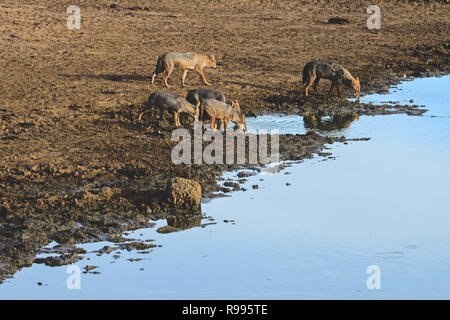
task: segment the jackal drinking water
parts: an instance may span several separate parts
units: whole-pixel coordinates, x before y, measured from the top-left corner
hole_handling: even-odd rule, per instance
[[[349,71],[342,66],[338,64],[326,61],[311,61],[306,64],[303,70],[303,82],[305,85],[305,97],[308,96],[308,89],[314,84],[313,88],[317,91],[318,84],[321,78],[324,78],[332,81],[329,93],[330,95],[335,86],[339,95],[344,99],[341,86],[352,87],[355,91],[355,97],[359,99],[360,93],[360,86],[359,77],[353,78]]]
[[[191,90],[187,94],[186,98],[189,102],[198,107],[199,107],[202,101],[206,99],[214,99],[225,103],[229,105],[233,105],[233,101],[225,96],[222,92],[215,90],[203,88]],[[218,129],[221,129],[223,123],[223,119],[218,119],[219,123]],[[203,121],[209,120],[205,117],[199,120]]]
[[[213,99],[206,99],[202,101],[200,108],[201,110],[201,121],[209,117],[211,124],[211,129],[215,129],[215,119],[222,120],[224,124],[224,130],[227,130],[228,123],[231,121],[235,123],[240,130],[246,131],[246,121],[245,117],[241,112],[240,107],[238,101],[233,102],[232,105],[227,104],[223,102]]]

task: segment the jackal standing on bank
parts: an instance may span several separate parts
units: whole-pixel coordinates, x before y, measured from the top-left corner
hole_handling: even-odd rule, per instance
[[[360,84],[359,77],[354,78],[347,69],[338,64],[326,61],[311,61],[306,64],[303,70],[303,82],[305,85],[305,97],[307,97],[309,88],[310,88],[312,84],[316,92],[318,84],[321,78],[324,78],[332,81],[329,93],[330,95],[334,87],[335,87],[338,93],[343,99],[345,98],[342,92],[342,86],[351,87],[355,90],[355,97],[359,99],[360,93]]]
[[[194,70],[199,73],[203,81],[206,85],[210,85],[206,79],[203,70],[204,67],[209,67],[216,68],[216,57],[212,54],[208,55],[204,55],[192,53],[166,52],[158,57],[158,58],[155,70],[152,75],[152,79],[151,84],[154,84],[155,76],[164,72],[163,79],[164,83],[168,88],[170,87],[167,82],[167,80],[173,71],[174,67],[179,67],[183,69],[182,82],[182,86],[184,86],[185,79],[186,75],[189,70]]]
[[[174,122],[177,127],[181,126],[179,119],[179,113],[187,113],[193,117],[194,121],[198,121],[199,117],[199,108],[195,106],[188,102],[185,98],[181,97],[171,94],[163,92],[153,92],[149,97],[146,106],[147,110],[143,112],[139,115],[138,120],[141,120],[143,115],[146,113],[151,112],[155,109],[158,109],[162,115],[165,110],[173,114],[174,116]]]

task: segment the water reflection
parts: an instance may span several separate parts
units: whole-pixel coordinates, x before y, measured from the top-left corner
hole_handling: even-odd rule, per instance
[[[326,132],[335,131],[347,128],[355,121],[360,119],[360,115],[346,114],[348,115],[336,115],[329,117],[322,117],[318,115],[308,115],[303,117],[304,127],[309,130],[317,129],[317,130]]]
[[[174,228],[182,230],[193,228],[193,227],[201,225],[202,215],[200,214],[196,214],[198,215],[173,215],[169,217],[167,217],[167,225]]]

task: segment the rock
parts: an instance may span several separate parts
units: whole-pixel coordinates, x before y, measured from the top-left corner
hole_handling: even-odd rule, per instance
[[[177,208],[182,209],[197,209],[200,207],[201,201],[202,192],[200,184],[193,180],[177,177],[169,180],[168,185],[168,200],[171,205]]]
[[[132,242],[119,244],[120,249],[129,251],[134,250],[144,250],[157,247],[157,245],[153,244],[149,244],[141,242],[135,241]]]
[[[252,176],[254,174],[251,172],[245,171],[241,171],[237,174],[237,178],[238,176],[239,178]]]
[[[104,246],[102,249],[98,250],[98,255],[107,254],[108,254],[117,249],[119,247]]]
[[[96,268],[98,268],[98,266],[90,265],[86,265],[84,268],[86,272],[87,272]]]
[[[180,231],[176,228],[168,225],[166,226],[161,227],[156,231],[159,233],[165,234]]]
[[[48,266],[54,267],[55,266],[59,266],[76,263],[77,262],[83,258],[79,256],[75,253],[72,254],[64,254],[57,257],[53,257],[53,256],[45,258],[38,258],[34,259],[34,263],[42,264],[43,263]]]
[[[240,187],[239,183],[231,181],[228,181],[224,183],[224,186],[227,187],[232,188],[233,191],[236,191],[240,189]]]

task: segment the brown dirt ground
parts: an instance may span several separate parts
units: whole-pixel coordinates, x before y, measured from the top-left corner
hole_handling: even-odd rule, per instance
[[[68,1],[55,0],[23,1],[3,0],[0,6],[0,216],[1,235],[15,241],[0,248],[2,259],[22,256],[49,239],[70,242],[70,231],[78,241],[89,239],[89,232],[77,232],[73,221],[102,224],[101,232],[118,235],[123,229],[112,212],[120,211],[125,219],[131,218],[128,213],[134,210],[156,214],[168,177],[175,176],[193,178],[201,183],[204,190],[212,189],[217,180],[217,171],[202,173],[194,167],[175,166],[170,163],[170,124],[161,125],[160,121],[138,122],[137,116],[151,91],[162,90],[185,96],[188,89],[203,86],[198,75],[190,71],[187,77],[187,88],[180,88],[181,72],[177,69],[168,81],[176,86],[170,89],[163,88],[160,78],[153,87],[149,82],[158,55],[166,51],[186,51],[216,54],[219,70],[205,69],[206,76],[214,88],[238,99],[244,112],[249,115],[271,112],[303,112],[316,106],[326,113],[330,107],[322,95],[313,93],[309,102],[302,101],[300,73],[304,64],[312,59],[325,59],[344,64],[352,74],[361,78],[362,93],[383,90],[399,76],[420,76],[449,71],[450,15],[447,1],[301,1],[297,0],[157,1],[132,0],[104,1],[80,0],[82,24],[81,30],[69,30],[66,26]],[[301,146],[290,153],[307,157],[331,141],[312,135],[298,138],[286,137],[284,141]],[[381,8],[382,26],[380,30],[368,30],[366,7],[375,3]],[[350,24],[338,25],[326,23],[331,16],[349,19]],[[145,219],[133,217],[136,226],[146,226]],[[29,216],[52,214],[42,219],[30,220]],[[323,80],[320,89],[324,92],[330,84]],[[90,212],[94,218],[88,219],[83,213]],[[15,227],[7,226],[13,220]]]

